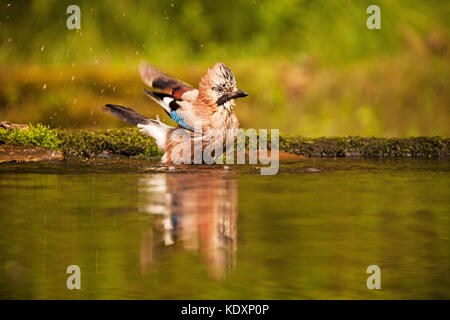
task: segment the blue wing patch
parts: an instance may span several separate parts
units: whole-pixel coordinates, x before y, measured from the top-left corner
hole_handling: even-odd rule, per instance
[[[174,110],[170,112],[170,117],[182,127],[189,130],[194,131],[194,130],[191,126],[187,125],[184,121],[176,112],[176,110]]]

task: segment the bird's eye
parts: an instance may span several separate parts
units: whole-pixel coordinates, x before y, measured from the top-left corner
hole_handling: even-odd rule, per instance
[[[223,92],[223,88],[222,87],[218,87],[217,90],[220,94],[221,93]]]

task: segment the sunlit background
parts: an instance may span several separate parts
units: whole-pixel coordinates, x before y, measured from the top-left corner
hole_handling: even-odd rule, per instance
[[[125,125],[102,112],[101,106],[107,103],[124,104],[152,117],[158,113],[171,124],[160,108],[145,98],[137,70],[140,60],[146,60],[195,86],[206,69],[220,60],[232,69],[241,88],[250,93],[249,97],[240,101],[236,109],[242,128],[278,128],[284,133],[312,136],[333,135],[393,136],[432,135],[448,136],[450,132],[450,89],[449,29],[450,1],[314,1],[298,0],[262,1],[124,1],[86,1],[76,0],[8,1],[0,0],[0,119],[23,123],[42,123],[61,128],[111,128]],[[66,7],[75,3],[81,7],[81,30],[68,30],[66,26]],[[367,6],[377,3],[381,9],[381,30],[369,30],[366,26]]]

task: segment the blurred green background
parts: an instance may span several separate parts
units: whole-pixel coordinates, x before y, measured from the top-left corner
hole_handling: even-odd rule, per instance
[[[225,62],[233,71],[240,87],[251,94],[240,102],[235,109],[243,128],[278,128],[285,133],[311,136],[334,135],[394,136],[433,135],[450,136],[450,89],[449,29],[450,1],[353,1],[336,0],[224,1],[80,1],[43,0],[39,1],[1,1],[0,6],[0,119],[24,123],[40,122],[60,128],[108,128],[125,125],[102,112],[101,106],[107,103],[124,104],[152,117],[157,113],[172,124],[159,107],[145,98],[137,70],[140,60],[147,60],[195,86],[206,69],[218,61]],[[66,26],[66,7],[75,3],[81,7],[81,30],[68,30]],[[366,9],[371,3],[381,6],[381,30],[369,30],[366,26]]]

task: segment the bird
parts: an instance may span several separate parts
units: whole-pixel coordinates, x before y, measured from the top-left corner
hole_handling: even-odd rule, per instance
[[[235,76],[230,69],[220,62],[211,67],[201,79],[197,89],[188,84],[169,75],[147,62],[142,62],[139,68],[139,72],[142,80],[149,88],[144,88],[145,94],[164,109],[164,110],[179,126],[173,127],[161,122],[158,116],[154,119],[150,119],[125,106],[110,104],[105,104],[105,111],[139,128],[144,134],[153,137],[158,147],[164,154],[161,160],[162,164],[199,163],[211,163],[223,153],[224,149],[235,142],[239,127],[239,122],[234,110],[236,99],[246,97],[248,93],[237,88]],[[212,158],[205,160],[203,156],[207,149]]]

